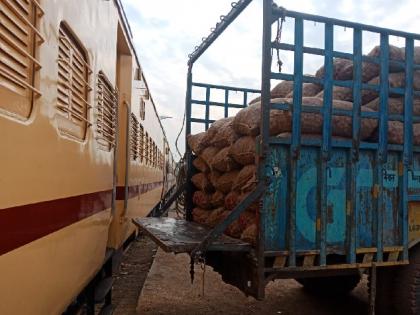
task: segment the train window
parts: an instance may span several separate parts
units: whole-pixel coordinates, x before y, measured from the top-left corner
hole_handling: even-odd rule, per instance
[[[2,91],[2,97],[0,101],[0,113],[23,120],[25,120],[30,117],[34,98],[41,95],[35,84],[35,74],[42,67],[36,56],[37,47],[45,41],[39,31],[39,21],[44,12],[37,1],[25,1],[11,0],[0,2],[1,21],[0,26],[0,45],[1,49],[0,68],[0,84]]]
[[[146,131],[145,144],[145,160],[146,164],[149,164],[149,136],[147,132]]]
[[[150,166],[153,166],[153,141],[151,137],[149,139],[149,160]]]
[[[104,73],[101,70],[98,75],[97,90],[96,115],[96,131],[97,135],[96,138],[100,146],[100,148],[109,151],[115,145],[116,127],[116,113],[118,101],[117,95],[115,90]]]
[[[140,118],[141,120],[145,120],[145,102],[143,98],[141,96],[140,101],[140,114],[139,112]]]
[[[131,113],[130,118],[130,146],[130,153],[132,160],[137,160],[139,156],[139,125],[138,121],[136,117],[133,113]]]
[[[136,68],[135,71],[134,80],[140,81],[142,77],[142,72],[140,68]]]
[[[139,150],[140,160],[142,164],[145,158],[144,152],[145,152],[144,142],[145,138],[144,129],[142,125],[140,123],[139,126],[140,130],[139,128],[140,133],[139,138]]]
[[[146,88],[144,92],[144,98],[148,100],[150,98],[150,94],[148,89]]]
[[[58,57],[58,67],[57,102],[58,115],[57,115],[59,131],[63,134],[79,140],[84,140],[87,128],[92,126],[88,119],[88,111],[91,107],[88,101],[89,93],[92,89],[88,83],[91,72],[88,62],[88,57],[85,49],[65,22],[61,22],[59,30]]]

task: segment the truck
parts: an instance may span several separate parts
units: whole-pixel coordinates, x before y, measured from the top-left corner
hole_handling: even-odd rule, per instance
[[[192,164],[194,154],[186,143],[185,164],[186,179],[178,188],[185,196],[186,221],[169,218],[150,218],[134,219],[135,223],[167,252],[191,254],[191,261],[204,261],[222,275],[223,281],[237,287],[246,294],[262,300],[267,282],[282,278],[294,278],[311,292],[331,294],[347,293],[356,286],[362,275],[367,274],[369,281],[369,308],[371,314],[420,314],[420,146],[414,145],[413,126],[420,121],[420,117],[413,115],[413,99],[420,95],[413,87],[413,76],[420,66],[415,63],[414,42],[420,39],[420,35],[330,18],[287,10],[274,4],[272,0],[263,0],[262,36],[261,89],[227,86],[193,81],[193,67],[201,56],[248,5],[253,0],[239,0],[194,51],[189,57],[186,98],[186,135],[190,134],[192,124],[204,124],[206,129],[212,124],[208,111],[214,107],[223,107],[226,118],[230,108],[246,108],[251,93],[261,94],[260,134],[256,141],[257,181],[256,188],[232,210],[228,216],[214,228],[207,228],[192,222],[192,196],[194,188],[190,181],[194,171]],[[259,199],[260,205],[258,216],[258,237],[256,246],[223,235],[224,230],[250,205]],[[291,135],[285,138],[273,137],[269,135],[270,113],[273,109],[290,111],[292,123]],[[301,113],[315,112],[323,116],[322,135],[318,138],[303,138],[301,131]],[[272,80],[293,80],[293,105],[273,102],[270,96]],[[322,85],[324,90],[323,107],[302,106],[302,83],[314,83]],[[304,46],[304,31],[308,21],[323,26],[324,48],[316,48]],[[351,139],[336,139],[331,136],[332,115],[351,117],[352,123]],[[332,94],[334,86],[352,88],[353,110],[340,110],[332,107]],[[320,56],[323,60],[325,74],[323,78],[304,75],[303,60],[305,54]],[[352,31],[352,52],[345,52],[334,50],[334,30],[338,26]],[[273,51],[288,51],[293,53],[293,72],[273,71]],[[352,80],[336,80],[333,75],[333,64],[336,57],[353,62]],[[367,32],[379,35],[381,53],[375,57],[363,55],[363,35]],[[361,112],[361,99],[364,89],[379,93],[380,105],[377,112]],[[362,119],[375,119],[378,124],[376,141],[366,141],[360,137]],[[389,58],[390,36],[396,36],[403,40],[405,48],[405,59],[396,61]],[[362,81],[362,66],[368,62],[380,66],[380,80],[374,85]],[[388,127],[391,120],[403,123],[403,144],[388,143]],[[390,114],[388,108],[388,96],[391,92],[404,98],[403,114]],[[390,64],[404,72],[405,85],[398,87],[389,86]],[[281,24],[288,22],[293,24],[293,44],[280,42]],[[225,92],[225,102],[212,101],[214,90]],[[230,93],[243,93],[243,102],[239,104],[229,100]],[[205,99],[200,100],[193,98],[192,89],[203,88]],[[192,116],[194,106],[204,106],[203,117]],[[278,34],[272,34],[277,22]]]

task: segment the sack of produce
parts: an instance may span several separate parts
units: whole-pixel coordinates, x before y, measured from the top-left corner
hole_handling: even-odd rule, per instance
[[[221,128],[231,123],[234,117],[228,117],[226,118],[218,119],[212,123],[206,132],[206,136],[204,140],[209,146],[213,140],[217,135],[217,134],[220,129]]]
[[[212,145],[219,148],[223,148],[229,146],[235,142],[238,138],[238,134],[234,131],[233,127],[233,123],[234,117],[229,117],[222,126],[219,127],[217,132],[211,141],[211,145]]]
[[[241,135],[246,135],[255,136],[259,134],[260,130],[260,118],[261,113],[260,108],[261,105],[259,101],[249,106],[240,110],[234,118],[233,123],[233,127],[236,132]]]
[[[212,207],[211,200],[212,194],[208,194],[203,191],[199,190],[197,191],[195,191],[193,195],[193,203],[198,207],[204,209],[211,209]]]
[[[283,98],[292,91],[293,91],[293,86],[294,82],[292,81],[282,81],[276,85],[271,91],[270,94],[271,94],[271,98]]]
[[[219,170],[217,171],[224,172],[228,172],[235,169],[238,169],[239,167],[238,163],[229,155],[230,147],[226,147],[222,149],[214,156],[214,157],[211,164],[212,169]]]
[[[258,233],[257,223],[253,223],[246,227],[242,233],[240,238],[245,242],[249,243],[255,246],[257,241]]]
[[[214,157],[220,150],[220,149],[213,146],[209,146],[204,149],[199,156],[210,168]]]
[[[244,166],[240,171],[232,187],[233,191],[241,191],[242,188],[246,186],[246,185],[251,179],[256,180],[256,166],[253,164],[252,164]]]
[[[303,97],[308,97],[315,96],[320,92],[321,92],[323,87],[320,85],[312,83],[303,83],[302,88],[302,93]],[[290,92],[290,93],[286,95],[286,98],[293,98],[293,91]]]
[[[322,134],[322,127],[323,119],[321,113],[301,113],[301,132],[304,134]],[[352,133],[352,117],[344,116],[332,115],[332,136],[351,137]],[[363,140],[369,137],[377,127],[377,121],[374,119],[363,118],[361,125],[361,136]],[[323,99],[316,97],[306,97],[302,99],[302,105],[321,107],[323,106]],[[333,108],[345,110],[353,110],[353,104],[345,101],[333,100]],[[277,134],[290,131],[292,129],[285,129],[283,123],[284,119],[277,120],[271,123],[279,127],[277,129]],[[372,111],[370,108],[362,108],[363,111]],[[277,111],[279,112],[277,117],[280,117],[283,111]]]
[[[211,199],[210,201],[212,208],[215,208],[220,207],[224,205],[225,195],[220,191],[216,191],[211,195]]]
[[[239,193],[233,190],[227,194],[225,198],[225,202],[224,203],[225,209],[230,210],[230,211],[234,209],[239,202]]]
[[[191,134],[187,136],[187,142],[192,151],[197,155],[201,153],[209,144],[207,141],[206,132],[202,132],[194,135],[191,135]]]
[[[256,215],[254,212],[246,211],[242,213],[241,214],[238,220],[239,224],[241,227],[242,231],[245,230],[246,227],[256,222]]]
[[[404,142],[404,123],[399,121],[389,121],[388,124],[388,143],[397,144],[403,144]],[[420,123],[414,123],[413,126],[413,145],[420,145]]]
[[[230,192],[232,188],[233,182],[235,181],[239,171],[235,170],[222,174],[216,181],[216,189],[226,194]]]
[[[229,153],[236,162],[242,165],[255,164],[256,146],[255,137],[245,136],[238,139],[230,148]]]
[[[214,191],[214,188],[207,177],[208,176],[204,173],[198,173],[194,175],[193,175],[191,179],[192,182],[197,189],[206,192],[210,192]]]
[[[342,70],[346,68],[347,67],[352,66],[352,61],[347,59],[338,58],[334,58],[333,63],[333,79],[336,80],[351,80],[353,75],[353,72],[349,73]],[[323,66],[317,70],[315,76],[316,77],[322,79],[324,78],[325,73],[324,66]]]
[[[192,210],[193,221],[202,224],[206,224],[206,222],[212,212],[207,210],[203,209],[197,207]]]
[[[222,174],[222,173],[216,170],[212,170],[209,174],[209,180],[213,187],[216,187],[216,184],[218,179]]]
[[[260,199],[256,200],[246,209],[246,211],[254,213],[257,213],[259,209],[260,205]],[[238,199],[240,200],[237,202],[242,202],[249,194],[252,190],[245,190],[247,191],[241,190],[241,193]]]
[[[362,62],[362,82],[367,82],[380,74],[380,65],[376,63],[366,62]],[[404,55],[402,49],[395,46],[391,45],[389,47],[389,60],[401,61],[404,59]],[[344,67],[341,71],[341,75],[349,80],[353,79],[353,62]],[[380,46],[376,46],[369,52],[368,56],[373,57],[380,58]],[[394,63],[390,62],[389,67],[389,72],[398,72],[402,68]]]
[[[404,112],[404,99],[403,97],[395,98],[390,98],[392,97],[388,98],[388,113],[391,114],[401,114],[401,116]],[[365,107],[372,109],[374,111],[379,111],[380,109],[380,98],[377,98],[365,105]],[[413,115],[420,115],[420,99],[413,99]]]
[[[198,157],[196,157],[193,161],[193,166],[199,171],[204,173],[208,173],[210,170],[209,166],[206,163],[202,158]]]
[[[415,46],[414,49],[414,53],[413,58],[414,64],[416,64],[420,65],[420,46]],[[405,47],[402,47],[400,48],[403,59],[404,62],[405,60]]]
[[[225,210],[222,206],[218,208],[208,212],[210,212],[210,213],[206,220],[205,224],[211,227],[214,227],[223,220],[223,217],[221,216]]]

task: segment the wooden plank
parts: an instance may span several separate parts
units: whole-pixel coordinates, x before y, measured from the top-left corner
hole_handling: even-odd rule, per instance
[[[166,252],[183,253],[189,253],[198,245],[202,242],[211,229],[196,223],[183,220],[179,220],[172,218],[156,218],[149,217],[145,218],[134,218],[133,223],[143,231],[160,247]],[[240,240],[229,237],[223,234],[219,239],[216,240],[209,246],[208,251],[248,251],[251,249],[251,245]]]

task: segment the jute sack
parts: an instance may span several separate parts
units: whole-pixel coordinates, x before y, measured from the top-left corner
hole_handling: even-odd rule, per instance
[[[367,62],[362,62],[362,82],[367,82],[373,78],[379,75],[380,71],[380,65],[375,63]],[[402,49],[395,46],[391,45],[389,47],[389,60],[402,61],[404,57]],[[341,69],[341,75],[347,78],[346,80],[350,80],[353,79],[353,63],[351,63]],[[380,58],[380,46],[375,46],[368,54],[369,57],[375,57]],[[389,72],[395,72],[399,71],[400,67],[395,64],[391,62],[389,65]]]
[[[211,213],[212,212],[204,209],[198,208],[194,208],[192,212],[193,220],[195,222],[202,224],[206,224],[206,222]]]
[[[216,170],[212,170],[209,174],[208,176],[209,180],[213,187],[216,187],[216,184],[218,179],[222,174],[222,173]]]
[[[414,64],[420,64],[420,46],[415,46],[414,49],[414,53],[413,58]],[[402,47],[400,48],[401,52],[401,53],[403,57],[404,62],[405,60],[405,47]]]
[[[245,228],[251,224],[256,222],[256,214],[253,212],[246,211],[242,213],[241,214],[238,220],[238,221],[242,229],[242,231],[246,229]]]
[[[200,190],[199,191],[195,191],[193,195],[193,203],[198,207],[204,209],[210,209],[212,208],[211,199],[212,194],[208,194]]]
[[[242,165],[255,164],[256,146],[255,137],[245,136],[238,139],[230,148],[229,153],[236,162]]]
[[[255,103],[239,111],[235,117],[233,124],[236,132],[241,135],[254,136],[258,135],[260,131],[261,103]],[[286,111],[276,110],[270,110],[270,120],[269,129],[270,135],[274,135],[285,130],[291,130],[291,117],[290,112]],[[291,104],[293,100],[282,98],[271,99],[271,103],[287,103]]]
[[[211,163],[211,168],[222,172],[228,172],[239,168],[238,164],[229,154],[231,147],[226,147],[222,149],[214,156],[214,157]]]
[[[353,89],[351,88],[344,87],[338,86],[334,86],[333,88],[332,95],[332,99],[335,100],[340,100],[344,101],[353,102]],[[361,93],[361,99],[362,105],[367,103],[377,97],[378,93],[375,91],[371,90],[363,89]],[[319,98],[324,98],[324,92],[326,91],[322,91],[315,96]]]
[[[226,194],[230,192],[232,188],[233,182],[235,181],[239,171],[235,170],[222,174],[216,181],[216,189]]]
[[[306,134],[321,134],[323,122],[322,114],[318,113],[301,113],[301,133]],[[333,136],[351,137],[352,133],[352,118],[347,116],[341,116],[333,115],[331,123]],[[275,121],[271,121],[270,125],[276,126],[276,134],[288,132],[292,129],[289,126],[284,124],[285,117],[290,117],[291,113],[278,110],[271,110],[278,113],[274,117]],[[363,140],[369,137],[377,127],[377,121],[374,119],[370,119],[364,118],[361,123],[361,136]],[[302,105],[308,106],[323,107],[323,99],[316,97],[306,97],[302,99]],[[352,110],[353,104],[349,102],[334,100],[333,103],[333,108],[345,110]],[[363,111],[373,111],[369,108],[362,108]],[[276,120],[277,117],[281,117],[281,119]]]
[[[223,148],[232,144],[238,139],[239,135],[234,131],[233,126],[233,121],[234,117],[231,117],[224,121],[226,122],[220,127],[219,127],[217,132],[211,141],[211,145],[212,145],[219,148]]]
[[[240,239],[255,246],[256,244],[258,233],[257,223],[252,223],[246,227],[242,233]]]
[[[225,209],[229,210],[233,210],[239,202],[239,193],[233,190],[226,195],[224,203]]]
[[[208,143],[209,146],[217,135],[218,131],[225,126],[230,124],[232,121],[234,117],[228,117],[226,118],[218,119],[211,124],[209,128],[206,132],[206,135],[204,139],[205,143]]]
[[[206,132],[202,132],[194,135],[191,135],[191,134],[187,136],[187,142],[192,151],[196,154],[200,154],[209,144],[207,141],[207,134]]]
[[[388,124],[388,142],[394,144],[403,144],[404,142],[404,124],[403,122],[395,121],[389,121]],[[413,144],[416,145],[420,145],[420,123],[414,123],[413,126]]]
[[[392,97],[388,98],[388,113],[393,114],[403,114],[404,112],[404,99],[403,97],[395,98],[390,98]],[[365,107],[372,109],[374,111],[379,111],[380,107],[380,98],[377,98],[365,105]],[[413,114],[416,115],[420,115],[420,99],[413,99]]]
[[[220,149],[213,146],[209,146],[204,149],[199,156],[210,168],[214,157],[219,151]]]
[[[196,157],[193,161],[193,166],[198,170],[201,172],[206,173],[208,173],[210,170],[209,166],[206,163],[202,158],[198,157]]]
[[[282,81],[276,85],[271,91],[270,94],[271,94],[271,98],[283,98],[293,90],[293,81]]]
[[[225,194],[220,191],[216,191],[211,195],[211,199],[210,201],[213,208],[215,208],[220,207],[224,205],[225,195]]]
[[[214,191],[214,189],[212,185],[208,179],[206,174],[204,173],[198,173],[194,175],[193,175],[191,179],[192,182],[196,188],[202,191],[206,192],[210,192]]]
[[[312,83],[303,83],[302,88],[302,95],[305,97],[315,96],[320,92],[321,92],[323,87],[320,85]],[[290,92],[290,93],[286,95],[286,98],[293,98],[293,91]]]
[[[232,187],[233,191],[239,191],[252,179],[256,180],[256,166],[252,164],[244,166],[240,171]]]
[[[222,220],[221,215],[225,210],[223,207],[219,207],[219,208],[212,210],[206,221],[205,224],[211,227],[214,227]]]
[[[260,200],[255,200],[246,210],[246,211],[254,213],[257,213],[259,209],[260,205]],[[250,190],[246,191],[241,191],[241,193],[238,199],[238,203],[243,201],[249,194],[252,191]]]
[[[335,58],[333,61],[333,79],[336,80],[351,80],[352,78],[352,73],[353,75],[352,71],[351,74],[343,71],[343,69],[347,67],[352,66],[352,61],[350,60],[339,58]],[[324,66],[323,66],[317,70],[315,76],[315,77],[323,79],[325,74]]]

